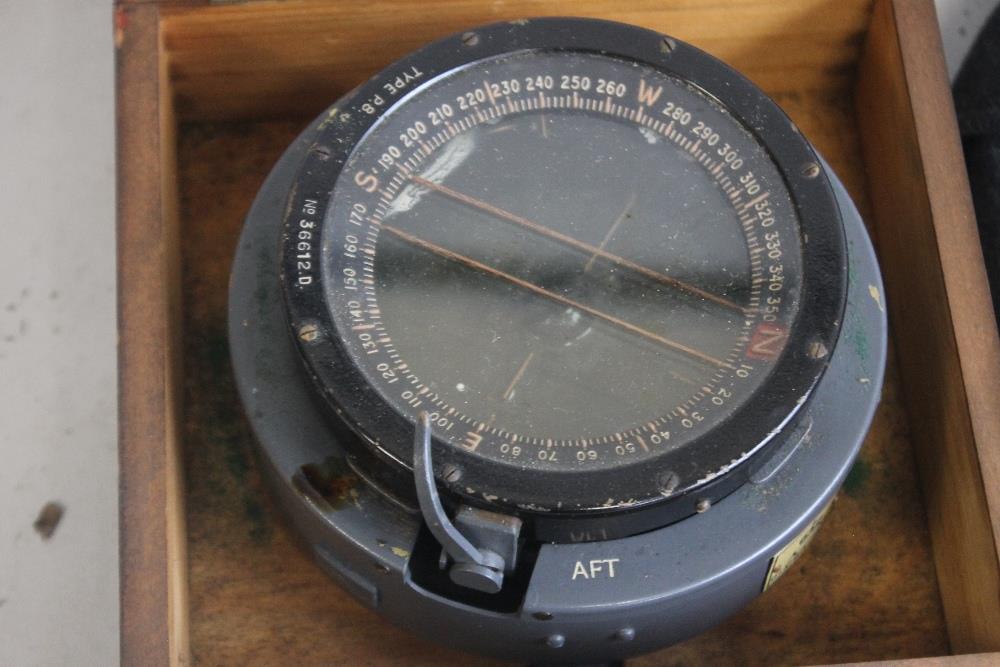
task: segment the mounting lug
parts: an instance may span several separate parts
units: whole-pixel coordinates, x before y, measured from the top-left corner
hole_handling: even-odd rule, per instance
[[[489,593],[495,593],[501,590],[505,573],[512,571],[515,566],[521,522],[518,518],[465,506],[459,508],[456,518],[457,526],[447,516],[438,494],[432,465],[431,426],[428,414],[424,412],[419,415],[415,430],[414,451],[414,473],[418,502],[425,521],[431,533],[442,546],[442,566],[447,566],[448,556],[453,561],[449,573],[453,582],[462,586]]]

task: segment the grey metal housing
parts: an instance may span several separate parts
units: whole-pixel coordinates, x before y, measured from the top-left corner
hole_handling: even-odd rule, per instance
[[[278,499],[322,567],[359,601],[413,632],[460,648],[521,661],[590,663],[618,659],[675,643],[713,626],[761,593],[773,557],[807,528],[832,500],[859,450],[879,400],[886,354],[887,327],[876,259],[861,218],[835,174],[825,167],[842,211],[849,252],[849,295],[841,336],[827,370],[794,429],[776,436],[785,440],[751,481],[703,513],[654,531],[622,539],[541,546],[523,603],[515,613],[488,611],[423,590],[411,580],[406,566],[423,519],[365,484],[359,484],[347,502],[333,506],[295,481],[301,466],[345,456],[289,335],[278,277],[278,252],[286,197],[296,169],[316,133],[318,121],[306,129],[276,165],[254,202],[239,244],[230,286],[229,331],[232,358],[240,394],[260,447],[261,460]]]

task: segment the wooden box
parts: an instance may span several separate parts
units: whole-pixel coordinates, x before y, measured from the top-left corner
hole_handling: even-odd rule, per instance
[[[128,665],[494,664],[422,641],[390,626],[339,591],[295,545],[262,488],[230,374],[224,327],[228,271],[239,228],[258,186],[278,155],[312,116],[367,76],[428,40],[486,22],[538,15],[598,16],[643,25],[692,42],[746,73],[778,100],[844,179],[876,237],[887,287],[893,343],[883,403],[857,466],[814,544],[790,573],[748,608],[713,631],[629,664],[805,664],[919,658],[918,665],[1000,664],[1000,630],[1000,405],[997,401],[1000,353],[931,0],[797,0],[793,2],[669,0],[552,0],[203,3],[119,0],[115,8],[118,94],[118,248],[119,264],[122,661]]]

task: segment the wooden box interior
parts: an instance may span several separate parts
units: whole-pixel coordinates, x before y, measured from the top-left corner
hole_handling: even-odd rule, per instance
[[[630,661],[634,665],[816,664],[1000,651],[1000,591],[997,558],[1000,429],[993,400],[1000,360],[930,0],[811,0],[800,2],[661,0],[622,4],[593,0],[495,3],[386,0],[370,3],[264,2],[224,5],[121,2],[116,15],[119,55],[121,324],[122,328],[122,660],[127,665],[158,658],[171,664],[494,664],[417,639],[389,625],[337,588],[296,545],[261,484],[249,434],[231,378],[225,332],[228,275],[238,232],[258,187],[279,155],[311,118],[343,93],[399,56],[437,37],[487,22],[539,15],[595,16],[643,25],[694,43],[744,72],[776,99],[841,176],[874,234],[883,264],[894,337],[883,401],[859,460],[811,549],[778,584],[720,627],[672,648]]]

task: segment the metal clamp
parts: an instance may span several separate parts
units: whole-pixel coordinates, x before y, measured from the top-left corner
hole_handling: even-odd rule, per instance
[[[521,523],[518,518],[463,507],[459,514],[475,516],[479,530],[473,531],[483,537],[484,532],[493,538],[487,541],[502,543],[509,558],[505,558],[493,549],[477,547],[454,525],[445,512],[437,490],[432,464],[431,443],[431,425],[428,413],[424,412],[419,415],[415,431],[414,452],[414,472],[418,502],[425,521],[431,533],[443,548],[445,553],[454,561],[449,572],[451,580],[459,585],[489,593],[499,592],[502,586],[505,572],[513,569],[517,547],[518,536]]]

